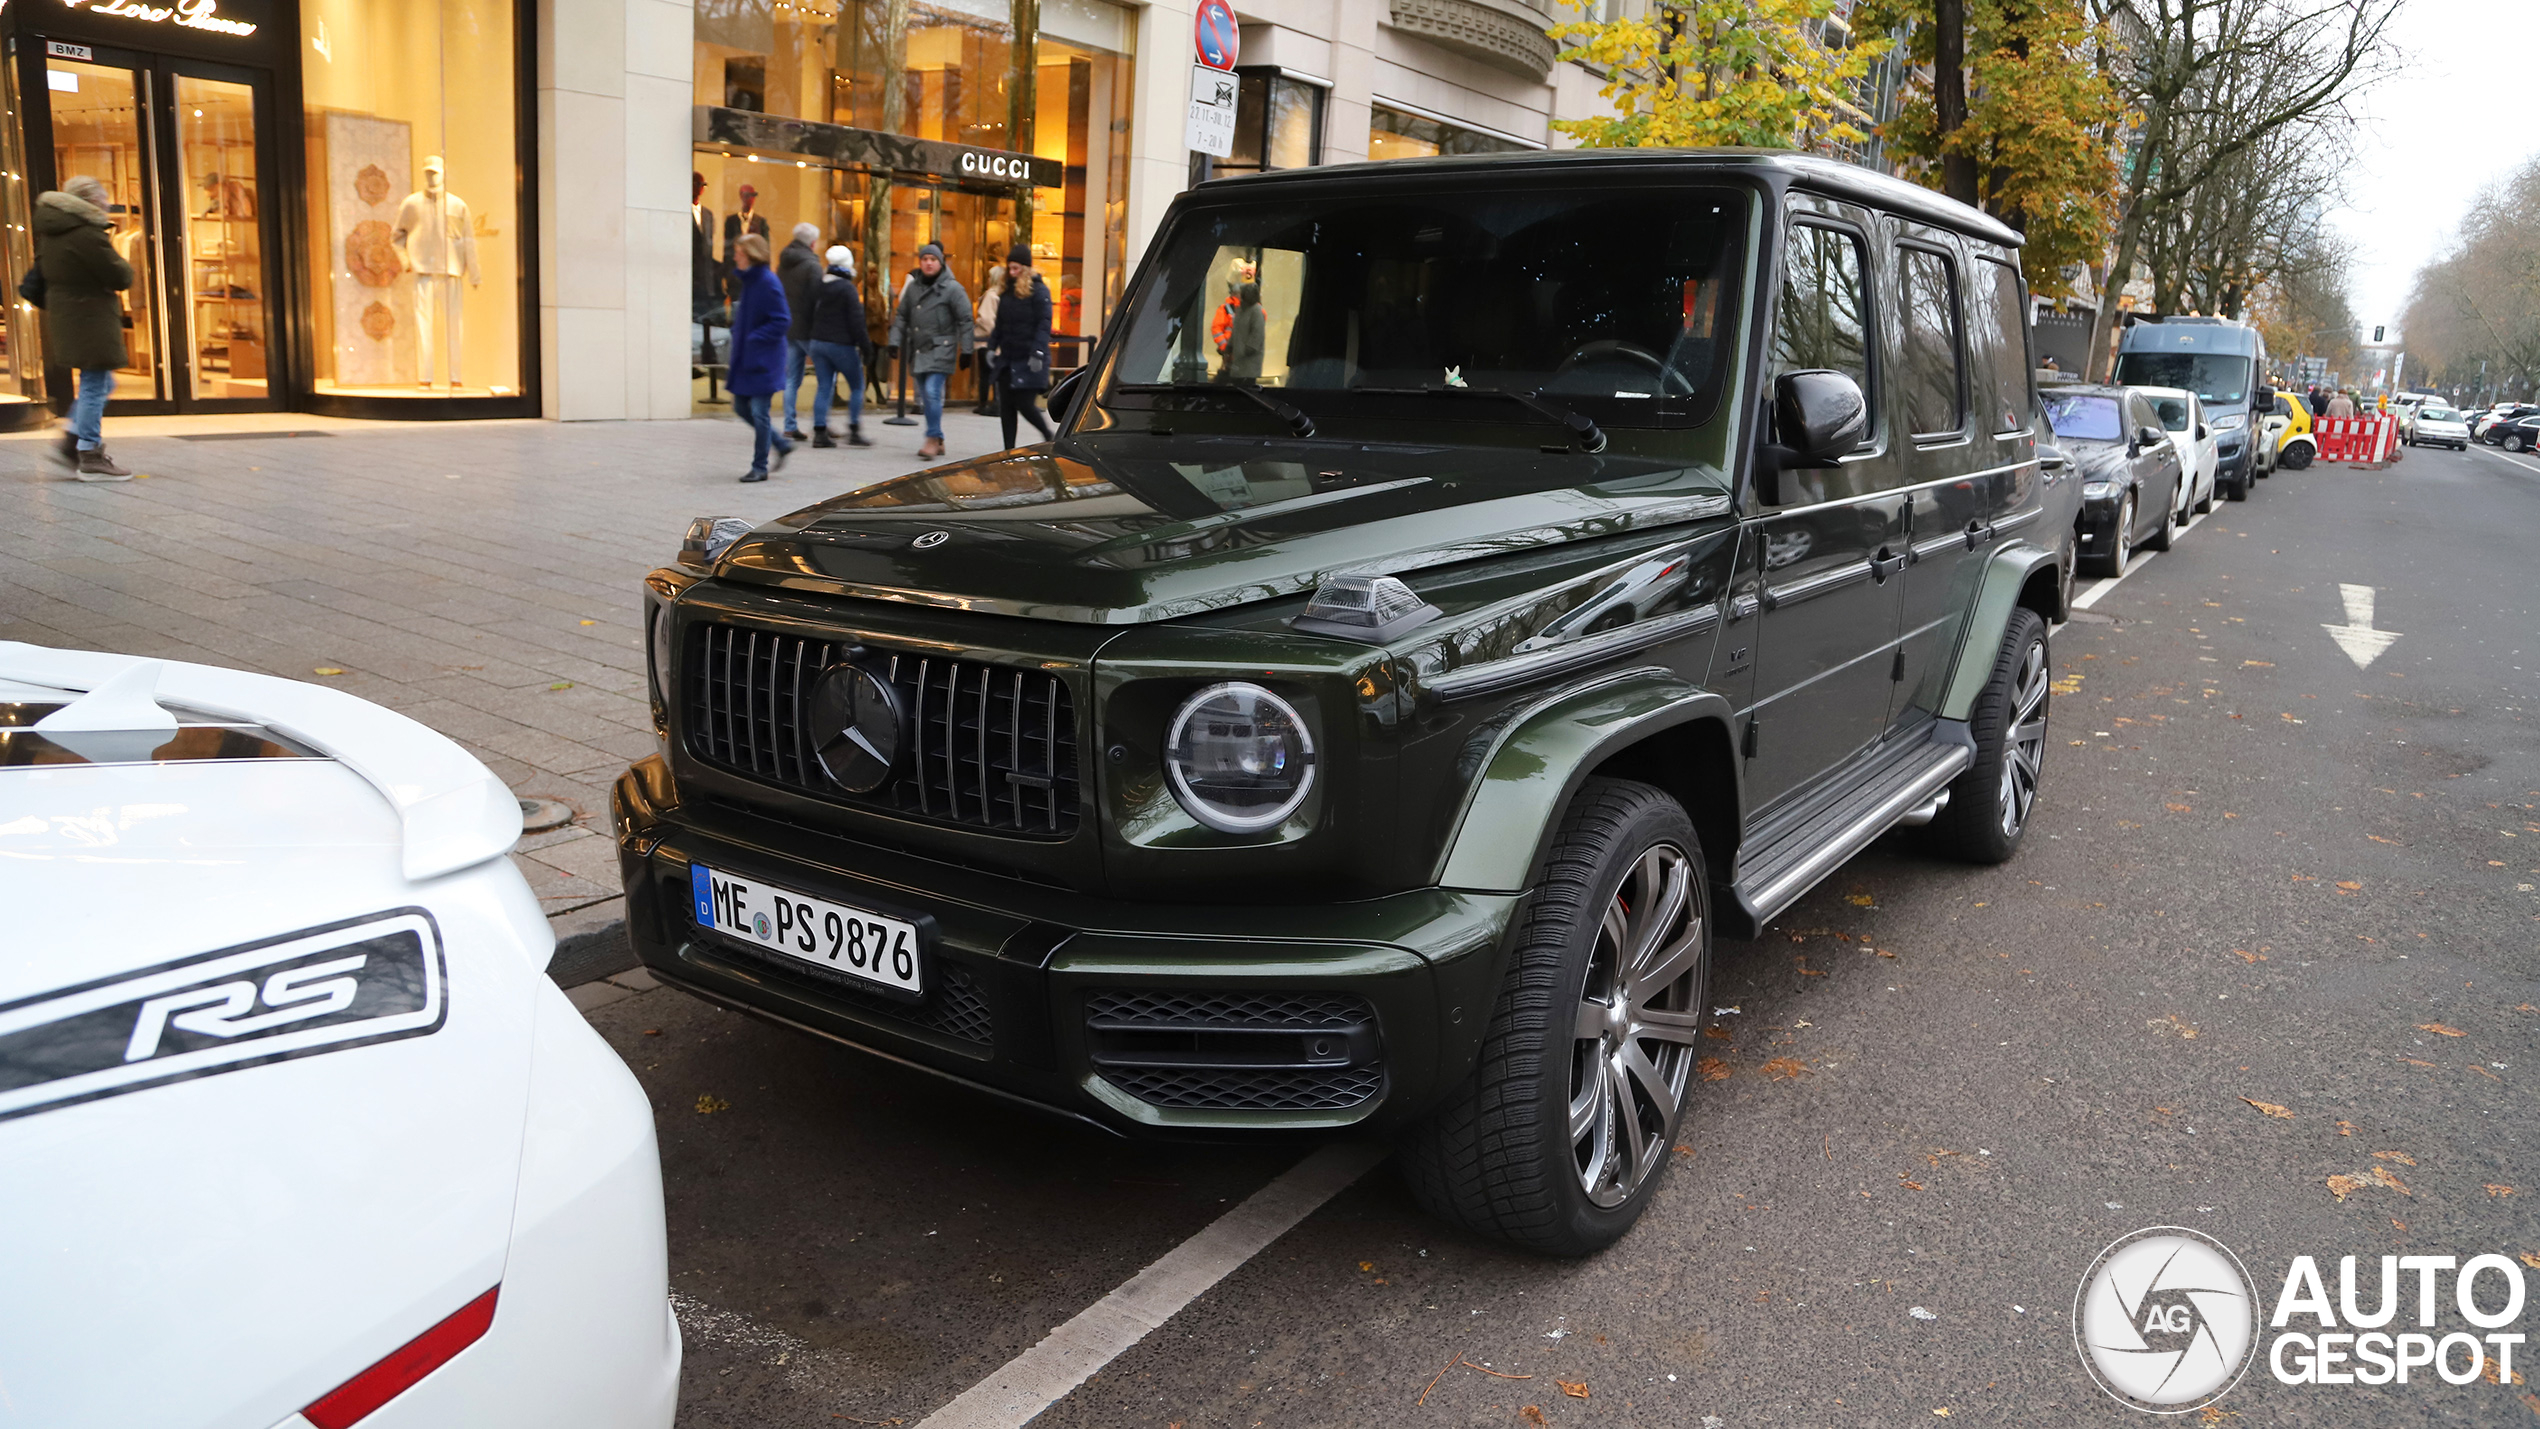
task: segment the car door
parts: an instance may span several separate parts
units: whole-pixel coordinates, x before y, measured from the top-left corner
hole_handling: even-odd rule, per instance
[[[2150,400],[2139,393],[2128,392],[2129,444],[2134,453],[2131,464],[2137,496],[2136,522],[2127,539],[2137,542],[2159,530],[2176,506],[2180,465],[2176,449]],[[2150,433],[2161,434],[2156,441],[2139,440]]]
[[[2024,296],[2015,270],[1995,261],[1962,262],[1963,245],[1938,232],[1907,227],[1897,248],[1896,385],[1905,429],[1909,566],[1900,574],[1900,636],[1887,730],[1890,739],[1911,735],[1933,717],[1944,668],[1958,645],[1976,574],[2022,506],[2034,508],[2035,405],[2031,397]]]
[[[1874,429],[1861,448],[1830,469],[1782,472],[1749,521],[1760,608],[1755,639],[1755,697],[1744,736],[1748,806],[1759,811],[1800,794],[1879,739],[1886,725],[1899,606],[1893,576],[1904,564],[1903,492],[1883,369],[1877,254],[1881,234],[1871,214],[1852,206],[1793,193],[1768,354],[1769,376],[1801,369],[1833,369],[1854,377],[1868,399]]]

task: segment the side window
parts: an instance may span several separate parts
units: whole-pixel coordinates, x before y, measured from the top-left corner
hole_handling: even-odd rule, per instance
[[[1979,263],[1979,291],[1991,297],[1982,318],[1991,333],[1994,358],[1993,428],[1999,435],[2026,432],[2034,405],[2028,307],[2017,271],[2007,264],[1988,260]]]
[[[1860,241],[1849,233],[1808,224],[1794,225],[1788,239],[1771,356],[1774,374],[1795,370],[1830,369],[1848,374],[1862,387],[1873,415],[1879,410],[1869,360],[1871,323],[1866,261]]]
[[[1925,249],[1898,248],[1902,330],[1900,383],[1911,433],[1919,437],[1957,434],[1965,428],[1962,330],[1954,266],[1947,257]]]

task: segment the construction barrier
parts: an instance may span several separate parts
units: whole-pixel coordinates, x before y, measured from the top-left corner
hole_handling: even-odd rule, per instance
[[[2394,414],[2377,413],[2358,417],[2322,417],[2315,422],[2314,430],[2320,460],[2334,462],[2383,463],[2393,460],[2398,434],[2398,419]]]

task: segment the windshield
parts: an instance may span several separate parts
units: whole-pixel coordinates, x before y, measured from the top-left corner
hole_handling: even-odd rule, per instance
[[[2041,397],[2049,423],[2058,436],[2072,440],[2114,442],[2123,440],[2118,403],[2111,396],[2043,393]]]
[[[2184,398],[2170,397],[2150,397],[2149,400],[2159,420],[2165,429],[2174,432],[2187,431],[2189,423],[2189,403]]]
[[[1276,414],[1229,393],[1202,404],[1173,386],[1256,387],[1315,422],[1354,418],[1544,424],[1541,411],[1504,400],[1418,401],[1455,388],[1530,393],[1606,427],[1692,427],[1707,421],[1734,364],[1749,200],[1739,189],[1600,189],[1575,186],[1491,190],[1403,185],[1387,195],[1340,188],[1323,195],[1293,187],[1195,210],[1173,228],[1125,312],[1099,399],[1112,410],[1214,414],[1219,420],[1266,427]]]
[[[2422,408],[2420,412],[2421,420],[2446,422],[2459,420],[2459,414],[2447,407],[2429,405]]]
[[[2121,355],[2116,381],[2122,385],[2177,388],[2197,393],[2209,406],[2239,407],[2246,401],[2251,363],[2248,357],[2208,354],[2134,352]]]

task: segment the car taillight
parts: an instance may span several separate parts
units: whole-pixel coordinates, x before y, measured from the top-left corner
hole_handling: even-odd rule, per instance
[[[499,1284],[303,1409],[302,1416],[317,1429],[347,1429],[416,1383],[483,1336],[491,1324],[499,1291]]]

